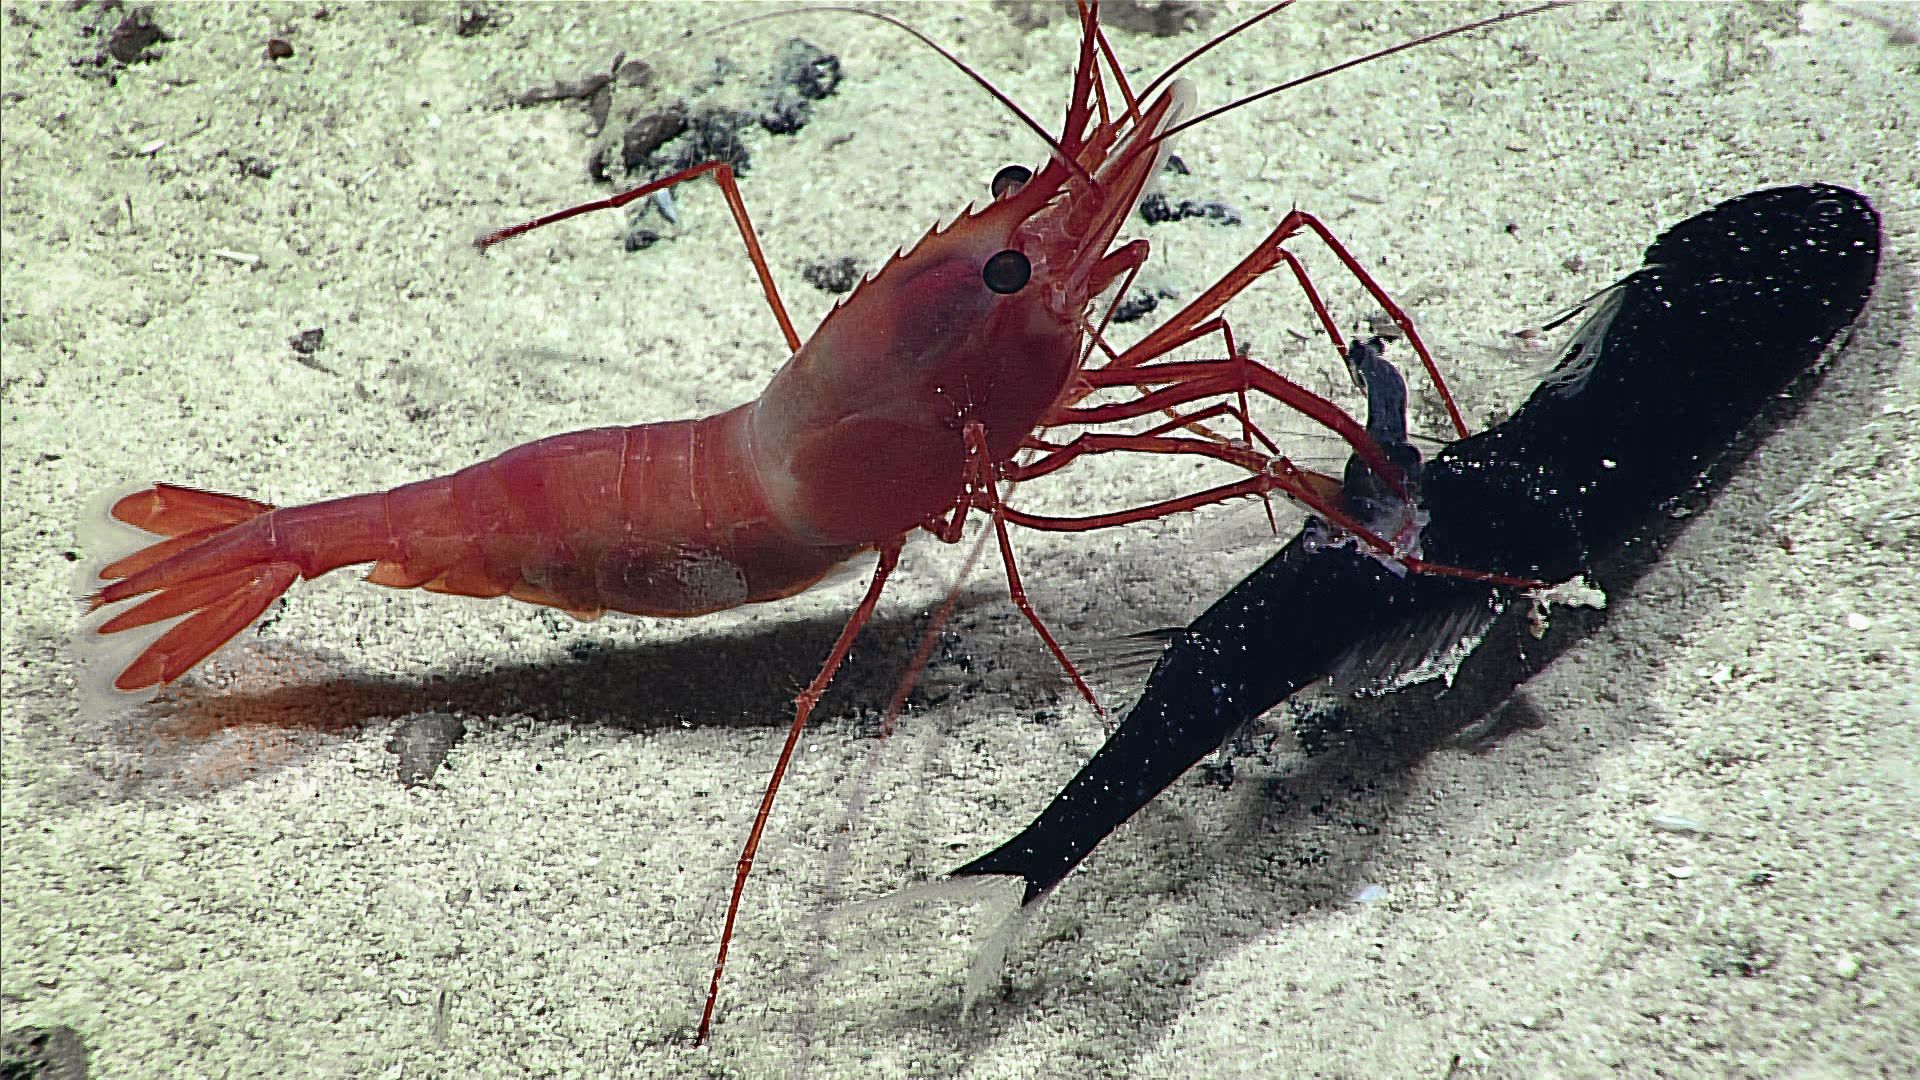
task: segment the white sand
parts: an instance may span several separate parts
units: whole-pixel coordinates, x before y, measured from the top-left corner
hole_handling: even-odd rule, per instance
[[[728,13],[709,7],[516,9],[504,30],[458,38],[448,7],[160,7],[164,58],[102,81],[68,65],[97,47],[64,6],[5,9],[4,456],[4,1027],[72,1025],[102,1076],[817,1075],[1442,1077],[1452,1076],[1892,1076],[1920,1055],[1918,637],[1920,365],[1914,363],[1916,51],[1846,10],[1624,5],[1566,10],[1371,66],[1191,133],[1174,195],[1229,200],[1249,224],[1154,227],[1154,279],[1192,296],[1293,204],[1321,213],[1415,312],[1477,418],[1529,386],[1497,341],[1616,278],[1663,226],[1754,186],[1820,179],[1859,187],[1886,213],[1883,280],[1859,340],[1798,423],[1771,442],[1606,628],[1527,689],[1549,722],[1478,756],[1440,751],[1409,771],[1326,777],[1282,754],[1277,791],[1327,803],[1321,815],[1276,803],[1249,762],[1230,793],[1184,782],[1098,852],[1008,954],[1010,993],[960,1016],[965,971],[988,924],[941,900],[834,911],[944,870],[1016,831],[1102,738],[984,573],[906,728],[869,763],[868,727],[956,555],[924,544],[791,773],[749,898],[712,1050],[687,1050],[735,854],[797,688],[858,593],[847,584],[778,608],[678,625],[618,618],[586,627],[532,607],[377,590],[346,575],[298,587],[255,638],[240,698],[193,693],[181,711],[115,713],[77,696],[69,646],[75,520],[103,487],[157,478],[295,503],[444,472],[541,434],[714,411],[758,392],[782,350],[714,190],[681,191],[682,236],[627,256],[615,216],[563,226],[480,259],[466,244],[479,231],[592,195],[578,108],[499,108],[505,96],[649,52]],[[662,76],[682,85],[723,50],[756,74],[781,39],[799,33],[845,58],[848,81],[796,138],[756,137],[745,193],[797,321],[812,327],[832,300],[797,277],[816,256],[877,259],[977,197],[1000,164],[1040,157],[1035,142],[968,83],[890,28],[813,14],[677,47]],[[1038,603],[1074,642],[1190,617],[1264,552],[1193,553],[1214,526],[1199,518],[1092,537],[1018,537]],[[1203,103],[1486,10],[1306,7],[1194,66]],[[1053,126],[1074,41],[1065,22],[1024,35],[990,7],[908,11]],[[1333,377],[1293,287],[1276,279],[1232,309],[1245,340],[1318,385]],[[470,731],[433,787],[402,790],[385,743],[399,717],[438,706],[462,713]],[[1197,482],[1189,469],[1113,461],[1021,498],[1047,510],[1122,503]],[[1115,47],[1147,71],[1200,40],[1119,34]],[[833,852],[857,780],[871,795],[846,860]],[[324,326],[317,368],[297,362],[285,339]],[[1651,826],[1662,813],[1699,821],[1699,836]],[[298,51],[279,65],[260,57],[275,32]],[[248,154],[274,165],[270,179],[238,175]],[[1912,27],[1913,6],[1870,9]],[[1336,288],[1344,321],[1367,309]]]

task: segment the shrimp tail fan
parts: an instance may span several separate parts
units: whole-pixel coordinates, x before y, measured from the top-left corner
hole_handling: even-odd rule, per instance
[[[254,500],[157,483],[110,499],[100,515],[82,526],[89,539],[101,539],[109,524],[139,530],[138,548],[126,552],[127,528],[111,529],[121,551],[89,576],[84,603],[90,613],[79,633],[90,681],[104,684],[96,689],[128,692],[148,690],[172,682],[245,629],[303,574],[298,563],[277,552],[270,518],[275,507]]]

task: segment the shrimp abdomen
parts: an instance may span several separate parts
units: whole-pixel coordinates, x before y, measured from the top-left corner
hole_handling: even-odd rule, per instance
[[[110,520],[162,538],[103,566],[86,601],[94,614],[82,632],[82,643],[113,661],[112,689],[137,691],[174,681],[257,619],[293,582],[357,563],[373,563],[370,582],[480,598],[509,596],[591,618],[607,610],[681,618],[791,595],[820,580],[863,546],[811,544],[795,536],[767,505],[745,437],[748,406],[702,420],[582,431],[532,442],[447,476],[372,493],[284,509],[238,497],[161,484],[118,498],[107,509]],[[99,649],[103,638],[144,629],[121,648]]]

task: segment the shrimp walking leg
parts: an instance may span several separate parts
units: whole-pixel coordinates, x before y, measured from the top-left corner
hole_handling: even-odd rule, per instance
[[[1256,474],[1241,480],[1188,495],[1101,514],[1063,517],[1036,515],[1003,507],[1002,515],[1007,522],[1037,531],[1076,532],[1122,526],[1185,512],[1238,498],[1279,492],[1371,547],[1378,555],[1401,564],[1411,572],[1486,582],[1518,588],[1543,588],[1541,581],[1488,573],[1424,560],[1407,552],[1355,519],[1341,507],[1341,480],[1298,467],[1284,456],[1268,459],[1247,448],[1228,446],[1204,439],[1167,436],[1163,431],[1185,424],[1178,422],[1138,434],[1085,433],[1029,462],[1005,467],[1002,473],[1010,479],[1027,480],[1058,471],[1080,456],[1118,452],[1192,455],[1213,458]],[[1387,490],[1406,496],[1403,473],[1368,435],[1363,438],[1390,470],[1375,472]],[[1142,414],[1160,410],[1150,396],[1116,406]],[[1355,456],[1375,469],[1367,456],[1357,452]]]
[[[1230,359],[1176,361],[1132,367],[1111,366],[1082,374],[1092,388],[1165,386],[1132,401],[1096,406],[1065,406],[1048,415],[1045,426],[1104,424],[1134,418],[1210,397],[1256,391],[1281,402],[1339,435],[1364,461],[1390,479],[1399,473],[1359,423],[1335,404],[1240,353],[1224,320],[1211,320],[1206,332],[1221,331],[1229,344]]]
[[[1281,246],[1305,230],[1318,238],[1408,338],[1447,409],[1451,421],[1462,438],[1467,434],[1466,424],[1430,352],[1408,316],[1324,223],[1309,213],[1291,210],[1262,242],[1219,281],[1165,323],[1123,352],[1101,371],[1138,366],[1200,336],[1214,314],[1261,277],[1284,263],[1293,271],[1338,352],[1345,358],[1345,345],[1308,275],[1293,255]]]
[[[904,538],[896,538],[879,549],[879,562],[866,594],[843,629],[818,673],[796,700],[795,715],[767,785],[737,865],[717,954],[694,1045],[704,1044],[709,1037],[720,986],[746,883],[749,877],[780,786],[810,715],[851,649],[852,644],[872,616],[887,581],[897,564]]]
[[[1191,494],[1106,513],[1077,516],[1039,515],[1004,507],[1002,512],[1007,523],[1044,532],[1079,532],[1130,525],[1240,498],[1280,491],[1331,524],[1357,537],[1379,554],[1400,563],[1411,573],[1450,577],[1526,589],[1544,588],[1546,582],[1426,561],[1399,551],[1394,544],[1346,512],[1340,505],[1341,481],[1296,467],[1284,457],[1264,462],[1265,473]],[[1060,452],[1061,458],[1112,452],[1187,454],[1211,457],[1251,469],[1252,453],[1198,439],[1090,434],[1079,437]]]
[[[1171,409],[1160,410],[1170,414],[1170,419],[1160,425],[1137,433],[1141,437],[1161,436],[1176,431],[1186,431],[1224,447],[1232,444],[1206,426],[1208,421],[1225,418],[1239,421],[1248,433],[1244,445],[1251,446],[1257,443],[1274,456],[1281,456],[1277,444],[1252,421],[1246,407],[1232,402],[1217,402],[1195,412],[1182,414]],[[1043,457],[1027,464],[1016,464],[1008,467],[1020,473],[1019,479],[1028,479],[1062,468],[1068,461],[1050,462],[1059,452],[1067,449],[1071,444],[1051,442],[1031,435],[1023,444],[1023,449],[1040,453]],[[1037,472],[1028,470],[1037,466]]]
[[[798,351],[802,343],[777,289],[739,189],[733,168],[723,161],[709,161],[689,167],[636,188],[602,199],[576,205],[483,235],[474,242],[482,252],[497,244],[543,227],[596,211],[621,208],[639,199],[710,173],[721,190],[740,233],[757,276],[790,351]]]
[[[986,441],[986,430],[975,421],[969,424],[966,431],[969,448],[970,493],[975,504],[988,511],[992,519],[1007,578],[1010,598],[1034,628],[1055,660],[1063,669],[1078,690],[1105,722],[1108,715],[1090,687],[1031,605],[1019,575],[1006,527],[1008,509],[1000,497]]]

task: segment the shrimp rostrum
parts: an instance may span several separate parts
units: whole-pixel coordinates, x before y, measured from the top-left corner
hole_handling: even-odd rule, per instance
[[[1239,496],[1280,492],[1341,523],[1324,483],[1246,445],[1193,435],[1190,421],[1236,412],[1229,399],[1264,393],[1333,427],[1391,484],[1397,473],[1361,427],[1336,408],[1237,351],[1218,310],[1254,280],[1285,262],[1313,292],[1282,242],[1303,231],[1318,234],[1404,325],[1406,321],[1316,219],[1294,211],[1227,277],[1127,351],[1101,342],[1094,312],[1101,298],[1131,279],[1149,255],[1147,242],[1117,237],[1190,110],[1194,93],[1171,69],[1137,95],[1121,75],[1093,4],[1084,4],[1072,95],[1055,138],[959,61],[937,48],[1046,140],[1049,157],[1038,171],[1003,169],[992,198],[895,255],[800,341],[775,288],[730,169],[716,162],[483,237],[481,247],[586,211],[613,207],[707,173],[723,191],[791,353],[759,398],[706,418],[587,430],[537,440],[451,474],[384,491],[289,507],[158,483],[113,501],[108,516],[157,540],[100,568],[84,640],[124,642],[105,678],[115,691],[144,691],[176,681],[254,621],[297,580],[369,562],[373,583],[482,598],[505,596],[591,618],[608,611],[685,618],[799,594],[857,555],[879,555],[871,586],[805,692],[739,862],[700,1034],[707,1032],[742,892],[782,774],[808,715],[872,611],[909,535],[924,529],[952,543],[975,508],[991,515],[1015,600],[1057,658],[1073,671],[1021,592],[1006,526],[1074,530],[1124,524]],[[1055,471],[1083,454],[1116,451],[1204,455],[1245,469],[1245,478],[1207,491],[1098,516],[1053,518],[1021,513],[1000,501],[1002,484]],[[1088,433],[1066,443],[1040,438],[1045,429],[1160,416],[1175,419],[1143,434]],[[1153,362],[1174,349],[1218,332],[1226,338],[1225,360]],[[1087,395],[1111,387],[1136,394],[1129,401],[1081,406]],[[1267,11],[1200,47],[1188,60],[1263,17]],[[1186,418],[1173,410],[1208,401]],[[1313,296],[1337,348],[1339,336]]]

